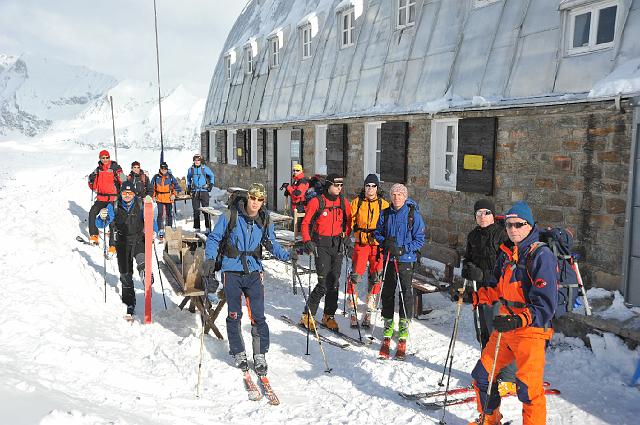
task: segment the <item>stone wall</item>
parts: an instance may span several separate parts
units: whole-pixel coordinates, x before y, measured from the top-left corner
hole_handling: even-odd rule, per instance
[[[627,195],[632,118],[629,105],[623,101],[624,112],[616,111],[613,101],[562,105],[476,111],[452,112],[430,115],[385,116],[344,120],[284,124],[280,127],[303,128],[305,174],[314,175],[315,125],[340,122],[348,125],[348,160],[345,192],[351,197],[360,191],[363,179],[364,129],[366,121],[400,120],[409,122],[409,134],[407,182],[411,197],[417,201],[427,224],[427,235],[430,240],[463,251],[467,234],[475,225],[472,207],[481,194],[429,189],[431,119],[438,118],[498,117],[494,194],[492,198],[499,212],[504,212],[513,202],[523,199],[529,203],[539,226],[562,226],[572,228],[576,237],[576,251],[581,255],[583,276],[587,285],[595,285],[613,289],[619,289],[622,263],[626,199]],[[219,187],[245,182],[266,181],[270,192],[273,185],[273,132],[268,130],[268,164],[266,170],[213,164]],[[388,193],[391,183],[383,183],[382,188]],[[273,203],[273,194],[269,193],[269,200]]]

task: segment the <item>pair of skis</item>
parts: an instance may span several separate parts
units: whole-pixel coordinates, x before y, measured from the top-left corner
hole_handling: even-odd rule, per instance
[[[271,386],[267,376],[258,377],[258,381],[263,391],[262,393],[248,370],[244,372],[243,378],[244,386],[247,392],[249,400],[258,401],[262,399],[264,392],[264,397],[266,397],[269,405],[279,405],[280,401]]]
[[[345,343],[341,343],[329,338],[325,335],[318,333],[319,338],[322,342],[342,349],[346,349],[351,344]],[[306,332],[307,330],[303,325],[294,321],[286,315],[281,315],[280,318],[282,321],[288,324]]]

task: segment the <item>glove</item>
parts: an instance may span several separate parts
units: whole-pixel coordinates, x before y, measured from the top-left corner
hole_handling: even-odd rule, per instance
[[[296,262],[298,259],[298,253],[296,249],[292,249],[289,254],[290,254],[290,259],[292,262]]]
[[[108,212],[107,208],[102,208],[99,213],[99,217],[104,221],[106,221],[108,217]]]
[[[354,248],[354,244],[350,237],[346,236],[342,240],[344,248],[348,251],[353,249]]]
[[[290,195],[288,191],[286,191],[282,194],[286,197],[289,197]]]
[[[508,332],[523,327],[523,321],[520,315],[500,315],[493,318],[493,328],[499,332]]]
[[[217,304],[220,300],[217,293],[218,292],[219,282],[215,277],[210,277],[205,280],[206,284],[206,288],[207,298],[211,304]]]
[[[316,244],[312,241],[305,241],[303,247],[305,252],[310,254],[316,252]]]
[[[394,246],[395,248],[395,238],[391,237],[386,237],[388,238],[385,238],[382,244],[382,249],[385,251],[390,252],[390,251]]]
[[[461,276],[466,279],[471,280],[478,282],[482,282],[484,278],[484,274],[482,270],[474,264],[469,262],[464,265],[461,272]]]
[[[208,279],[209,280],[215,280],[215,267],[216,263],[215,259],[207,259],[204,263],[203,265],[202,276]]]
[[[280,190],[286,190],[289,185],[289,183],[285,182],[284,182],[279,189]],[[287,196],[286,194],[285,196]]]

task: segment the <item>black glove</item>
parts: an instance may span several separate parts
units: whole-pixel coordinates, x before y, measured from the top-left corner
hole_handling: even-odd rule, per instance
[[[517,315],[500,315],[493,318],[493,328],[499,332],[508,332],[523,327],[523,322],[521,316]]]
[[[289,183],[285,182],[284,182],[279,189],[280,190],[286,190],[289,185]],[[284,195],[287,196],[289,195]]]
[[[388,238],[385,238],[382,244],[382,249],[387,252],[390,252],[393,247],[395,247],[395,238],[391,237],[386,237]]]
[[[214,280],[215,278],[215,267],[216,263],[215,259],[208,259],[204,262],[203,266],[202,275],[203,276],[209,280]]]
[[[292,262],[296,262],[298,259],[298,253],[296,249],[294,247],[290,252],[290,259]]]
[[[484,278],[484,274],[482,270],[474,264],[469,262],[464,265],[461,272],[461,276],[466,279],[471,280],[478,282],[482,282]]]
[[[472,297],[473,289],[470,285],[466,285],[461,295],[460,290],[464,284],[457,282],[451,284],[449,290],[452,301],[457,302],[461,296],[464,303],[471,304],[472,302]]]
[[[312,241],[305,241],[303,247],[305,252],[310,254],[316,252],[316,244]]]

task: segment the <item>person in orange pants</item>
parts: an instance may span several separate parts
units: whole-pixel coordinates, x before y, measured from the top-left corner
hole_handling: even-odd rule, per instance
[[[529,206],[521,201],[514,204],[505,216],[509,241],[502,245],[493,276],[488,285],[471,294],[474,305],[500,303],[500,315],[493,319],[494,329],[472,373],[480,418],[468,424],[499,425],[502,417],[499,411],[500,399],[495,378],[492,374],[515,360],[516,366],[516,385],[518,398],[523,404],[523,425],[544,425],[546,421],[546,402],[543,385],[546,343],[552,337],[551,321],[556,309],[558,294],[557,288],[559,279],[557,260],[551,250],[544,244],[539,242],[539,233]],[[492,382],[490,396],[487,395],[491,378]]]
[[[378,243],[373,234],[376,228],[380,213],[389,206],[389,202],[382,198],[382,194],[378,187],[379,180],[376,174],[369,174],[364,181],[364,187],[359,195],[351,201],[352,221],[352,231],[355,237],[355,241],[352,258],[352,272],[348,278],[347,291],[347,301],[350,318],[350,324],[352,328],[357,327],[357,304],[358,300],[357,285],[361,281],[368,266],[368,289],[366,301],[367,306],[361,325],[366,328],[370,327],[370,319],[377,306],[377,300],[379,296],[381,287],[381,273],[383,265],[382,255]]]

